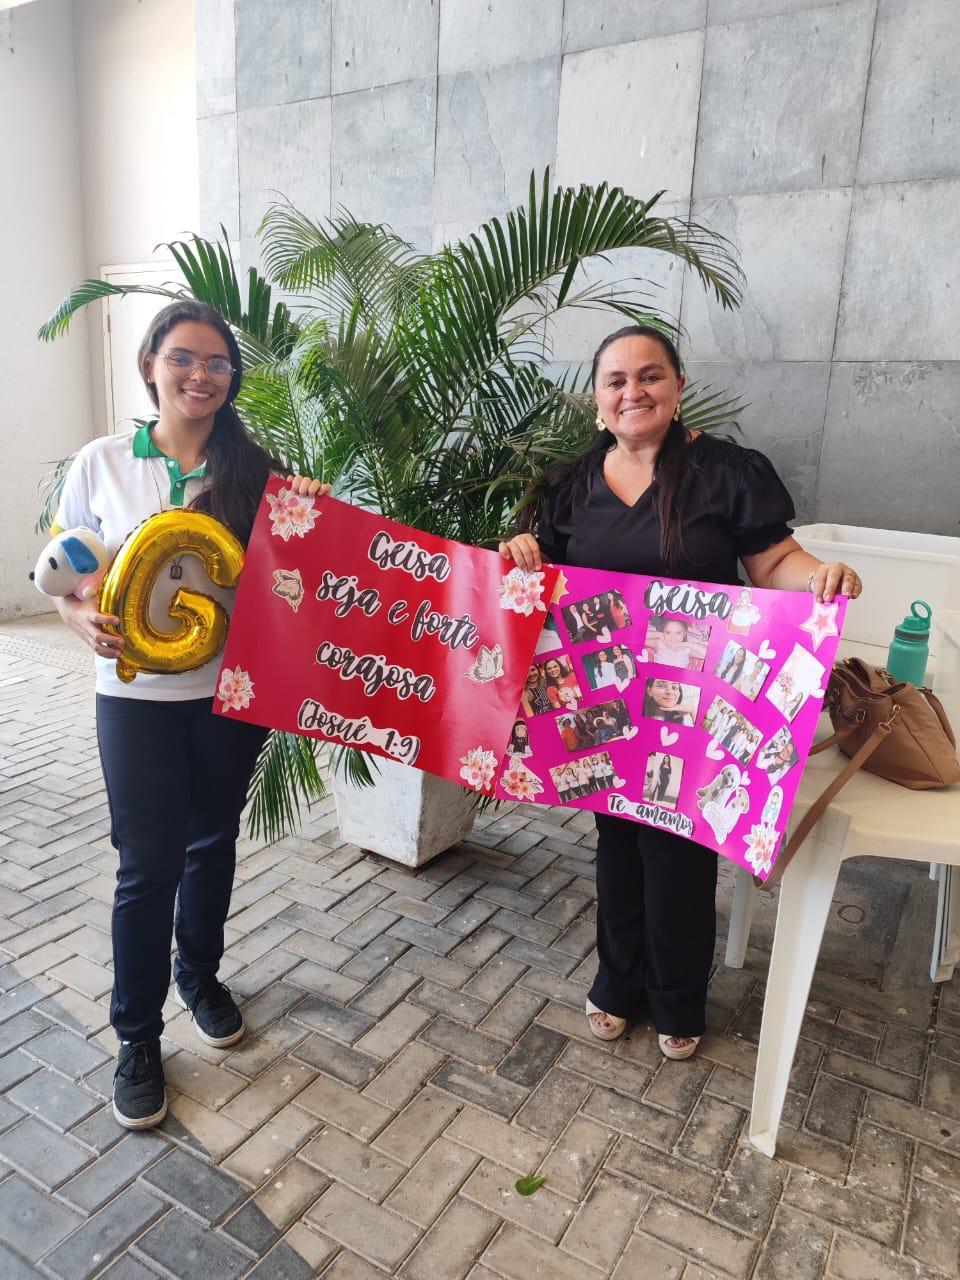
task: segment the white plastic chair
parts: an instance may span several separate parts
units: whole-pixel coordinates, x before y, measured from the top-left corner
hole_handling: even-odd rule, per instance
[[[767,1156],[773,1156],[790,1073],[821,942],[842,860],[863,855],[935,863],[941,866],[939,914],[943,919],[941,964],[960,959],[960,897],[958,893],[960,858],[960,785],[937,791],[913,792],[861,771],[849,782],[821,818],[784,873],[780,884],[778,912],[765,995],[748,1140]],[[800,819],[831,778],[848,761],[835,748],[809,760],[793,813],[794,822]],[[751,879],[745,872],[738,877],[728,951],[742,962],[754,899]]]

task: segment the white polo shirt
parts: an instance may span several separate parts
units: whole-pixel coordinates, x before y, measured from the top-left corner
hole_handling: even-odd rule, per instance
[[[176,459],[167,458],[156,446],[151,435],[155,422],[137,430],[93,440],[79,451],[65,479],[53,531],[84,526],[100,537],[112,558],[133,528],[160,511],[188,506],[203,489],[207,463],[183,475]],[[193,671],[174,674],[137,674],[133,681],[125,684],[116,677],[115,662],[96,655],[96,689],[99,694],[145,700],[180,701],[212,696],[215,691],[221,656]],[[179,559],[182,577],[175,581],[166,570],[159,576],[150,601],[150,619],[158,630],[172,632],[178,624],[168,614],[169,604],[178,587],[199,590],[221,602],[229,613],[236,592],[213,585],[196,556],[185,555]]]

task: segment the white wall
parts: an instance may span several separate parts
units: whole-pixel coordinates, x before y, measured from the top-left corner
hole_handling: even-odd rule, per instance
[[[0,495],[4,533],[0,548],[0,610],[4,616],[36,611],[41,599],[26,577],[43,542],[32,532],[39,506],[37,484],[51,462],[72,451],[92,433],[87,352],[82,329],[53,345],[39,344],[35,332],[72,283],[85,275],[71,0],[44,0],[0,13],[0,151],[0,243],[3,247],[4,304],[0,311]]]
[[[100,308],[75,322],[68,337],[48,346],[35,341],[36,329],[72,285],[110,265],[154,261],[154,246],[197,227],[198,213],[193,0],[37,0],[6,12],[0,0],[0,120],[17,124],[0,130],[0,244],[4,245],[5,302],[0,319],[0,450],[17,465],[0,469],[0,493],[6,537],[0,551],[0,618],[42,610],[45,604],[26,580],[42,541],[31,533],[38,507],[36,484],[50,462],[75,450],[106,427]]]
[[[83,181],[86,274],[98,277],[103,266],[154,261],[156,244],[181,237],[198,226],[198,179],[193,0],[75,0],[76,67],[79,104],[80,162]],[[106,412],[103,376],[102,324],[99,309],[91,310],[87,320],[92,381],[92,404],[96,435],[105,431]],[[122,304],[112,312],[122,318]]]

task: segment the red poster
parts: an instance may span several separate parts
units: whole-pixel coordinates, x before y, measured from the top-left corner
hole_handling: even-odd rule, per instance
[[[520,694],[558,574],[554,569],[527,575],[497,554],[436,537],[330,498],[300,498],[274,478],[268,485],[257,516],[235,604],[214,707],[220,714],[381,754],[490,794],[513,725]]]

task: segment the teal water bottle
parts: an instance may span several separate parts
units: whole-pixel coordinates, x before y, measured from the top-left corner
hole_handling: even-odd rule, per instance
[[[889,649],[887,664],[887,669],[895,680],[909,682],[918,687],[923,685],[929,653],[929,638],[932,609],[926,602],[919,600],[912,603],[911,612],[895,630],[894,637]]]

